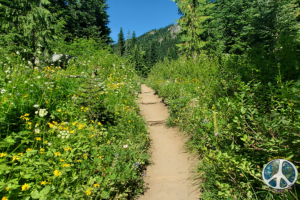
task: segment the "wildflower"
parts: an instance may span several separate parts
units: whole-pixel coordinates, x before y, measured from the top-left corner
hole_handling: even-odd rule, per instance
[[[54,176],[58,177],[59,176],[61,175],[61,172],[57,170],[54,171]]]
[[[42,143],[47,144],[48,141],[47,140]]]
[[[110,140],[108,140],[107,142],[109,145],[110,141]]]
[[[61,155],[59,154],[61,153],[57,152],[53,154],[56,156],[56,157]]]
[[[25,151],[27,152],[32,150],[33,149],[29,148]]]
[[[35,103],[34,107],[37,108],[40,106],[36,104]]]
[[[18,153],[18,155],[22,157],[23,155],[23,153]]]
[[[63,167],[69,167],[71,165],[69,164],[63,164],[62,168]]]
[[[87,197],[88,196],[91,195],[91,190],[90,192],[91,188],[89,188],[86,192]]]
[[[97,157],[101,159],[103,157],[101,155]]]
[[[6,191],[9,191],[10,188],[5,188]]]
[[[72,148],[68,147],[66,147],[65,150],[66,151],[70,150],[71,152]]]
[[[13,156],[12,161],[17,160],[21,159],[17,156]]]
[[[8,200],[8,198],[4,196],[3,198],[2,196],[2,200]]]
[[[28,94],[26,94],[25,93],[24,98],[27,98],[28,96]]]
[[[218,133],[215,133],[215,137],[216,136],[220,133],[216,132]]]
[[[100,187],[101,186],[97,183],[92,185],[95,187],[96,189],[96,187]]]
[[[20,54],[17,50],[16,54],[19,55]]]
[[[203,123],[207,124],[207,120],[205,118],[203,122]]]
[[[37,142],[38,141],[41,141],[41,137],[36,137]]]
[[[129,146],[127,144],[123,146],[123,148],[127,148]]]
[[[0,157],[4,157],[8,154],[5,153],[0,153]]]
[[[101,122],[98,122],[98,125],[101,125]]]
[[[74,132],[74,130],[70,131],[70,134],[73,134]]]
[[[94,134],[90,136],[90,138],[94,137]]]
[[[42,77],[40,76],[36,77],[39,79]]]
[[[40,130],[39,129],[35,129],[35,134],[41,133],[40,132]]]
[[[82,162],[82,160],[77,160],[77,162]]]
[[[48,142],[48,146],[52,145],[50,144],[52,143]]]
[[[58,109],[60,110],[56,110],[59,112],[61,112],[61,109]]]
[[[22,191],[25,191],[29,189],[30,188],[29,184],[25,183],[26,184],[22,185],[21,189],[22,187]]]
[[[7,91],[4,89],[3,89],[1,90],[1,94],[3,94]]]
[[[46,185],[46,181],[42,181],[41,184],[42,185]]]
[[[87,154],[86,153],[83,155],[84,159],[87,159]]]
[[[40,152],[41,154],[44,153],[45,149],[44,148],[40,148]]]
[[[47,113],[46,109],[40,109],[39,112],[39,116],[42,117],[46,116],[48,112]]]

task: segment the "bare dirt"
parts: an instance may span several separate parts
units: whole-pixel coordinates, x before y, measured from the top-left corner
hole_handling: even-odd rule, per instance
[[[146,119],[149,129],[151,160],[151,165],[146,168],[144,180],[146,189],[143,195],[137,198],[139,200],[199,200],[200,193],[196,183],[192,178],[195,174],[196,165],[198,161],[196,157],[190,154],[185,150],[184,145],[189,138],[179,131],[177,127],[166,128],[165,123],[169,115],[168,109],[158,96],[154,94],[154,90],[148,87],[144,84],[141,85],[142,92],[138,101],[142,116]]]

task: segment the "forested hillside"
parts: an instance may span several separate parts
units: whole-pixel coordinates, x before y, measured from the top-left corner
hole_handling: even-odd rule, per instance
[[[124,34],[122,30],[120,31],[119,35],[119,39],[118,43],[112,45],[112,47],[116,53],[125,57],[130,58],[131,62],[135,65],[136,71],[145,77],[150,71],[152,67],[156,63],[160,61],[164,61],[165,58],[169,60],[176,60],[179,58],[179,54],[178,47],[175,45],[181,43],[180,37],[176,36],[180,31],[180,26],[172,24],[164,28],[156,29],[149,31],[138,37],[136,37],[134,30],[131,36],[129,31],[125,41],[124,35],[122,37],[120,34]],[[124,53],[120,54],[120,51],[124,51]],[[124,39],[124,42],[119,41]],[[119,50],[123,48],[125,50]]]

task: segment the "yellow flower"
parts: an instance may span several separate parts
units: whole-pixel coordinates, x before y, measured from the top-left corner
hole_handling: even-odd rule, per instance
[[[42,181],[41,184],[42,185],[46,185],[46,181]]]
[[[83,155],[84,159],[87,159],[87,154],[86,153]]]
[[[61,162],[64,162],[66,160],[60,159]]]
[[[57,177],[61,175],[61,172],[57,170],[55,170],[54,173],[55,176]]]
[[[25,151],[27,152],[32,150],[33,149],[29,148]]]
[[[22,187],[22,191],[25,191],[29,189],[30,188],[29,184],[25,183],[26,184],[22,185],[21,189]]]
[[[77,162],[82,162],[82,160],[77,160]]]
[[[8,200],[8,198],[4,196],[3,198],[2,196],[2,200]]]
[[[92,120],[91,121],[92,123],[96,123]]]
[[[94,134],[90,136],[90,138],[94,137]]]
[[[101,155],[97,157],[101,159],[103,157]]]
[[[47,140],[42,143],[46,144],[48,143],[48,142]]]
[[[68,147],[66,147],[65,150],[66,151],[70,150],[71,152],[72,148]]]
[[[23,96],[25,97],[24,98],[28,97],[28,94],[27,94]]]
[[[71,165],[69,164],[63,164],[62,168],[63,167],[69,167]]]
[[[4,157],[8,154],[5,153],[0,153],[0,157]]]
[[[50,103],[48,102],[50,101],[46,101],[46,104]]]
[[[212,109],[215,109],[215,107],[212,107]]]
[[[5,188],[6,191],[9,191],[10,188]]]
[[[59,154],[61,153],[57,152],[53,154],[56,156],[56,157],[61,155]]]
[[[67,113],[67,111],[64,112]]]
[[[108,140],[107,142],[109,145],[110,141],[110,140]]]
[[[41,141],[41,137],[36,137],[37,142],[38,141]]]
[[[95,187],[96,189],[96,187],[100,187],[101,186],[97,183],[92,185]]]
[[[56,110],[59,112],[61,112],[61,109],[58,109],[60,110]]]
[[[74,132],[74,130],[70,131],[70,134],[73,134]]]
[[[17,160],[21,159],[17,156],[13,156],[12,161]]]
[[[89,188],[86,192],[87,197],[88,196],[91,195],[91,190],[90,192],[91,188]]]

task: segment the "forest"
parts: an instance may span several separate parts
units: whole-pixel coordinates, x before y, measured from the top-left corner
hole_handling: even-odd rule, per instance
[[[292,162],[299,171],[300,161],[300,68],[300,0],[172,0],[176,3],[180,17],[176,22],[163,28],[151,30],[138,37],[128,30],[126,40],[121,26],[117,42],[113,41],[110,34],[107,0],[1,0],[0,5],[0,194],[1,199],[133,199],[144,192],[143,181],[144,172],[149,164],[149,149],[150,143],[145,120],[140,115],[137,101],[142,82],[154,89],[171,111],[166,125],[172,127],[176,126],[190,136],[187,146],[190,151],[196,151],[200,160],[194,180],[198,181],[202,199],[283,199],[300,199],[300,182],[294,174],[288,176],[288,181],[296,183],[291,187],[284,188],[288,183],[282,179],[279,186],[285,189],[276,190],[266,185],[262,177],[262,170],[271,158],[284,158]]]

